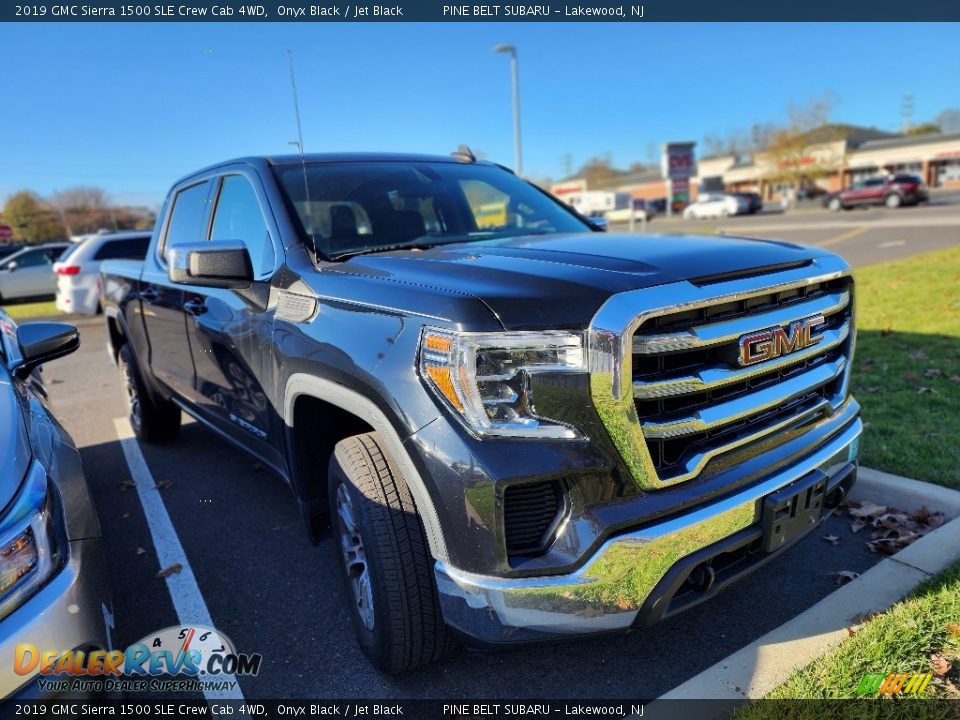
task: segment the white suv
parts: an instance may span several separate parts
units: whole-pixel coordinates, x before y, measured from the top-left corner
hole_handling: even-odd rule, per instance
[[[58,278],[56,298],[56,306],[61,312],[94,315],[100,312],[100,278],[99,269],[102,261],[119,259],[144,260],[151,236],[151,231],[132,231],[119,233],[95,235],[82,241],[52,267]]]
[[[699,196],[697,201],[687,206],[683,212],[683,218],[688,219],[717,218],[731,216],[747,212],[747,202],[735,196],[716,193],[706,193]]]

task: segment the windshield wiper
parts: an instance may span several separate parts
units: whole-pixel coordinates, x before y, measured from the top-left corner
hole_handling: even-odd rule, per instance
[[[444,243],[413,241],[411,242],[357,249],[330,256],[331,260],[340,260],[361,255],[373,254],[395,250],[408,249],[419,249],[424,250],[432,248]]]

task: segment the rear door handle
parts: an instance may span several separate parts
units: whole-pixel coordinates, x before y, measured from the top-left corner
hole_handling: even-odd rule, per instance
[[[185,311],[192,315],[197,316],[204,314],[207,310],[207,308],[204,301],[200,300],[190,300],[185,302],[183,306]]]
[[[140,298],[145,301],[149,303],[156,301],[159,297],[159,291],[154,288],[148,288],[140,291]]]

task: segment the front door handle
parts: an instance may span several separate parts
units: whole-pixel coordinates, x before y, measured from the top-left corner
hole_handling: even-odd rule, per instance
[[[156,301],[159,297],[159,291],[154,288],[150,287],[143,290],[139,293],[141,299],[146,302],[151,303]]]
[[[185,311],[192,315],[197,316],[204,314],[207,310],[207,308],[203,300],[192,299],[184,303],[183,307]]]

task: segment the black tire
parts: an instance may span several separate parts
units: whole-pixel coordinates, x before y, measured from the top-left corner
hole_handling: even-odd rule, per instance
[[[172,439],[179,431],[182,413],[179,407],[170,401],[154,399],[147,391],[133,358],[129,345],[123,344],[118,354],[118,364],[121,379],[127,399],[129,421],[137,437],[147,443]]]
[[[387,674],[396,675],[440,659],[454,647],[453,634],[443,621],[433,571],[433,563],[422,524],[409,489],[399,469],[375,432],[345,439],[337,444],[329,463],[328,486],[334,552],[345,582],[351,618],[359,644],[373,665]],[[348,528],[342,505],[346,505],[354,528]]]

